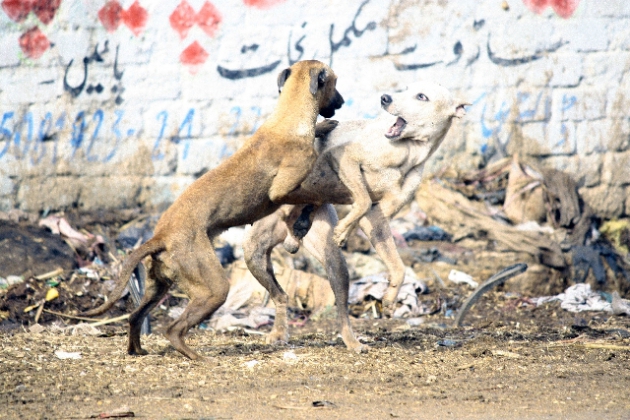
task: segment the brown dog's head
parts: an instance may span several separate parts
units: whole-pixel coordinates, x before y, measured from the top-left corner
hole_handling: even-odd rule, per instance
[[[291,88],[304,89],[304,86],[308,86],[309,92],[316,99],[318,106],[319,114],[326,118],[334,116],[336,110],[340,108],[344,102],[343,98],[336,88],[336,84],[337,78],[332,69],[325,64],[316,60],[306,60],[297,62],[290,67],[282,71],[278,77],[278,86],[279,92]]]

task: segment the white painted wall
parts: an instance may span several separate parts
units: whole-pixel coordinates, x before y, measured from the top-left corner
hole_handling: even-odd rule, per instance
[[[212,0],[147,0],[108,2],[101,0],[3,0],[0,11],[0,211],[15,208],[31,211],[77,206],[86,209],[168,204],[199,175],[233,152],[273,108],[277,95],[275,76],[293,60],[315,58],[331,64],[339,77],[338,88],[347,100],[337,119],[370,118],[379,113],[379,94],[423,77],[436,80],[471,102],[466,119],[456,124],[429,169],[454,161],[466,168],[493,154],[520,152],[534,156],[544,164],[571,172],[581,182],[583,195],[597,210],[611,217],[630,213],[630,2],[623,0],[549,0],[543,10],[534,10],[534,0],[415,0]],[[186,54],[196,49],[203,60],[196,65],[186,64]],[[105,19],[103,9],[110,10],[110,20]],[[173,12],[185,10],[176,20]]]

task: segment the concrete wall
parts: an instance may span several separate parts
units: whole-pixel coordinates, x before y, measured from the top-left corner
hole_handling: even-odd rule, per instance
[[[347,101],[337,118],[371,118],[379,112],[379,93],[421,78],[435,79],[472,103],[465,120],[457,123],[429,169],[454,160],[462,167],[471,166],[495,154],[519,152],[535,156],[545,164],[572,172],[581,183],[583,194],[601,213],[612,217],[630,213],[630,4],[628,0],[343,0],[212,0],[1,0],[0,5],[0,211],[15,208],[31,211],[77,206],[85,209],[161,205],[172,201],[196,177],[232,153],[272,110],[277,96],[276,74],[295,60],[315,58],[330,63],[339,76],[338,87]]]

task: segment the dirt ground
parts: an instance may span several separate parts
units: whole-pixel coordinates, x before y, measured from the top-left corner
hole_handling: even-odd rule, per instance
[[[71,419],[133,417],[152,419],[353,419],[362,418],[385,419],[630,419],[630,317],[596,312],[569,313],[556,302],[536,306],[528,297],[560,293],[571,283],[568,277],[535,263],[524,254],[499,249],[483,236],[451,242],[415,243],[400,249],[404,262],[429,284],[429,293],[418,296],[430,315],[422,315],[413,327],[403,319],[374,319],[368,305],[350,307],[356,335],[370,348],[364,355],[347,351],[338,334],[334,311],[315,318],[293,310],[290,343],[280,346],[265,345],[264,336],[270,325],[254,330],[238,328],[223,334],[204,327],[192,330],[187,339],[193,348],[208,359],[205,363],[189,361],[175,351],[161,333],[170,320],[169,309],[183,304],[181,295],[174,293],[152,312],[153,334],[142,337],[149,356],[137,357],[126,355],[126,321],[95,327],[76,327],[80,321],[54,314],[73,314],[95,306],[109,290],[117,266],[124,257],[115,235],[139,215],[132,213],[104,221],[100,215],[78,218],[65,215],[78,230],[102,235],[105,245],[66,252],[57,239],[25,222],[0,224],[0,247],[13,253],[0,255],[0,268],[9,269],[8,260],[25,280],[0,292],[0,419]],[[454,268],[468,273],[481,282],[500,269],[519,262],[530,264],[527,272],[481,297],[466,317],[463,328],[453,328],[453,317],[472,290],[465,285],[436,282]],[[595,290],[626,293],[628,282],[609,274],[607,284],[597,284],[590,275],[588,281]],[[129,313],[134,303],[126,296],[107,315],[108,319]],[[42,281],[32,276],[63,266],[63,273]],[[37,311],[51,287],[60,294]],[[49,264],[36,267],[30,264],[45,255],[50,256]],[[439,261],[423,262],[428,252],[443,255]],[[14,230],[21,226],[25,235],[16,242]],[[65,351],[81,358],[63,358]],[[18,253],[18,245],[27,251]]]
[[[115,414],[118,409],[146,419],[248,419],[279,418],[321,419],[393,418],[516,419],[630,419],[630,401],[627,397],[630,383],[630,320],[625,317],[568,314],[555,303],[536,308],[498,292],[485,296],[471,312],[472,326],[453,330],[441,315],[427,317],[425,324],[411,328],[402,320],[353,319],[358,336],[371,348],[365,355],[346,351],[331,319],[292,328],[292,337],[287,346],[266,346],[263,335],[242,332],[219,334],[199,329],[189,335],[189,343],[209,360],[205,363],[191,362],[175,351],[160,333],[143,337],[148,357],[127,356],[124,324],[106,327],[99,336],[63,333],[52,325],[39,333],[16,330],[0,335],[0,419],[82,419]],[[55,351],[80,352],[81,359],[58,359]]]

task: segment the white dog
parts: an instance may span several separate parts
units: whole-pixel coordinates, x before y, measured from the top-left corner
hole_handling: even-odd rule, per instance
[[[291,193],[284,202],[295,206],[283,206],[273,214],[256,222],[246,236],[243,246],[245,260],[251,272],[268,291],[276,306],[276,320],[267,342],[288,341],[286,307],[288,298],[275,279],[270,257],[273,247],[284,241],[286,249],[297,252],[301,236],[304,245],[326,268],[336,300],[342,337],[348,348],[358,351],[365,349],[354,336],[350,327],[347,311],[348,287],[348,271],[339,247],[356,226],[360,226],[389,270],[390,284],[383,300],[384,307],[393,304],[404,279],[404,265],[396,249],[388,222],[401,208],[412,200],[421,181],[424,164],[444,140],[454,117],[463,118],[466,103],[455,99],[447,89],[430,82],[419,82],[402,91],[381,96],[381,105],[385,111],[375,119],[340,122],[334,129],[334,124],[326,123],[319,128],[316,143],[319,156],[312,172],[296,191]],[[338,218],[332,204],[352,204],[350,211],[332,230]]]

